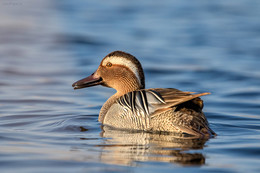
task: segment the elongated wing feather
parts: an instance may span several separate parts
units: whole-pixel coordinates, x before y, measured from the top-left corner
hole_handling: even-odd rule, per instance
[[[171,88],[165,89],[159,88],[155,88],[153,89],[142,90],[134,91],[130,92],[120,97],[117,101],[118,104],[123,107],[127,108],[134,115],[136,115],[136,112],[141,112],[145,115],[143,116],[148,116],[152,114],[156,111],[164,110],[170,108],[171,108],[180,104],[199,97],[202,96],[210,94],[210,93],[191,94],[191,92],[185,92],[175,89]]]
[[[147,116],[155,111],[154,109],[155,109],[154,105],[165,105],[166,103],[162,97],[161,98],[160,94],[153,90],[140,90],[136,91],[133,91],[126,94],[120,97],[117,101],[117,103],[124,107],[129,109],[134,115],[136,112],[137,111],[142,112],[147,115]]]
[[[157,105],[157,109],[163,109],[173,107],[185,102],[189,101],[202,96],[210,94],[211,93],[207,93],[191,94],[194,92],[184,92],[176,89],[170,88],[165,89],[163,88],[157,88],[153,89],[148,89],[157,92],[162,98],[166,104],[164,105]],[[195,104],[199,104],[200,103],[194,102]],[[202,101],[201,102],[203,105]],[[203,107],[202,105],[201,108]],[[196,101],[198,101],[197,99]]]

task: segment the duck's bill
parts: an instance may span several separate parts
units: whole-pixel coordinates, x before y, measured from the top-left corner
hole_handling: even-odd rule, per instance
[[[101,77],[97,77],[94,72],[93,74],[87,77],[76,82],[72,84],[72,87],[74,87],[74,89],[79,89],[93,86],[100,85],[104,82],[103,81]]]

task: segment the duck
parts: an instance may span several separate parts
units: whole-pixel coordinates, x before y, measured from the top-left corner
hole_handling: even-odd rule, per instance
[[[80,89],[99,85],[115,89],[116,93],[109,98],[102,106],[97,120],[102,123],[102,125],[117,129],[125,130],[151,132],[162,132],[182,134],[197,137],[206,137],[215,136],[216,134],[209,126],[207,119],[202,111],[203,107],[203,100],[199,97],[210,94],[209,92],[201,93],[188,92],[179,90],[174,88],[155,88],[145,89],[145,78],[143,69],[141,64],[137,58],[130,54],[122,51],[114,51],[105,56],[97,69],[93,74],[72,84],[73,89]]]

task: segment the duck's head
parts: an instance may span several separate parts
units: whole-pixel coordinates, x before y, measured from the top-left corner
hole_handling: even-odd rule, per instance
[[[97,85],[101,85],[109,87],[116,89],[118,94],[122,95],[131,91],[145,88],[144,75],[142,67],[139,61],[135,57],[130,54],[120,51],[114,51],[106,56],[101,62],[97,70],[91,75],[74,83],[73,85],[74,89],[78,89]]]

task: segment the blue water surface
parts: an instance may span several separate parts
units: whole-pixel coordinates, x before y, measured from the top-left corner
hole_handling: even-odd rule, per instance
[[[0,143],[0,173],[18,172],[22,173],[49,172],[147,172],[151,173],[164,172],[260,172],[260,19],[260,1],[253,0],[185,1],[168,0],[162,1],[141,1],[137,0],[127,1],[114,0],[110,1],[100,0],[77,1],[65,0],[2,0],[0,4]],[[103,57],[116,49],[131,53],[139,59],[145,71],[147,88],[177,88],[184,91],[203,92],[211,92],[211,95],[204,96],[204,111],[212,129],[219,135],[208,140],[200,139],[182,139],[166,134],[135,133],[106,129],[97,121],[100,108],[103,104],[115,91],[101,86],[74,91],[71,84],[77,80],[89,75],[95,71]]]

